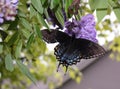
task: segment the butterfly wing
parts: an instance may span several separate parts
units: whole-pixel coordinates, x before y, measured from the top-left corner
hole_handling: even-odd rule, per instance
[[[58,30],[53,30],[52,28],[50,32],[48,29],[44,29],[46,30],[41,30],[42,38],[42,39],[48,43],[53,43],[57,42],[62,43],[66,43],[64,42],[69,43],[71,38],[70,36],[69,36],[65,33]]]
[[[84,39],[76,39],[76,46],[77,48],[75,49],[79,48],[80,54],[82,59],[89,59],[99,57],[103,55],[104,53],[105,55],[105,51],[106,52],[104,48],[98,44],[88,40]]]
[[[59,44],[55,47],[55,53],[56,57],[62,65],[66,65],[66,66],[75,64],[81,60],[82,59],[87,59],[99,57],[105,53],[105,52],[104,48],[96,43],[93,42],[85,39],[81,39],[71,38],[70,36],[62,34],[61,35],[59,38],[63,39],[62,41],[64,42],[60,43],[62,42],[58,40]],[[69,39],[64,41],[64,39],[65,39],[67,39],[65,38]],[[64,38],[63,37],[62,35],[65,35],[64,36]]]
[[[66,46],[63,44],[59,44],[55,47],[54,51],[55,49],[54,53],[56,56],[56,57],[60,63],[61,64],[64,66],[72,65],[78,63],[76,62],[80,62],[81,58],[80,59],[81,55],[80,57],[80,51],[78,49],[74,49],[76,48],[72,45],[66,45]]]
[[[41,30],[42,38],[42,39],[48,43],[53,43],[57,42],[56,39],[56,31],[54,30],[49,31],[48,29],[44,29],[46,30]]]
[[[54,51],[55,49],[54,53],[59,62],[59,66],[61,64],[64,66],[66,66],[66,71],[67,69],[67,68],[70,65],[77,64],[75,63],[80,62],[81,59],[87,59],[99,57],[105,53],[105,51],[103,47],[98,44],[88,40],[84,39],[77,39],[74,37],[72,37],[63,32],[56,30],[50,30],[52,31],[46,30],[42,30],[41,33],[42,31],[43,40],[47,42],[48,43],[52,43],[59,42],[59,44],[55,47]]]

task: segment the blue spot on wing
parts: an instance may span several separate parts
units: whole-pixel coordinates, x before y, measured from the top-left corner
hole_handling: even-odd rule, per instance
[[[75,63],[80,62],[80,58],[81,60],[80,55],[81,57],[79,50],[73,49],[72,51],[70,47],[70,50],[68,46],[70,45],[66,46],[63,44],[58,44],[55,48],[55,52],[53,53],[57,56],[56,57],[60,63],[67,66],[70,65],[77,64]]]

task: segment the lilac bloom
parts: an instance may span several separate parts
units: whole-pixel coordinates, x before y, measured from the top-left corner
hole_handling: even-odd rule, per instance
[[[88,15],[82,17],[80,21],[76,21],[74,18],[71,23],[71,21],[66,21],[65,24],[65,33],[66,33],[70,36],[75,36],[75,38],[81,38],[89,40],[95,42],[96,43],[99,41],[96,39],[96,35],[95,22],[94,16],[92,14],[88,14]]]
[[[0,0],[0,24],[1,24],[5,21],[3,20],[8,21],[14,21],[15,19],[16,13],[17,15],[17,10],[18,0]]]
[[[0,18],[0,23],[3,23],[4,22],[3,18]]]
[[[0,14],[0,23],[3,23],[4,19],[3,21],[3,16],[4,16],[1,12]]]

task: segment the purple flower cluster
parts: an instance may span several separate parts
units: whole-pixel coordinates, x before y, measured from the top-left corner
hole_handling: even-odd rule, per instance
[[[88,14],[88,15],[82,17],[80,21],[76,21],[74,18],[71,23],[71,21],[66,21],[65,24],[65,33],[66,33],[70,36],[75,36],[75,38],[81,38],[89,40],[95,42],[96,43],[99,41],[96,39],[96,35],[95,22],[94,16],[92,14]]]
[[[15,19],[15,15],[17,14],[17,10],[18,0],[0,0],[0,24],[4,22],[4,20],[9,21],[14,21]]]

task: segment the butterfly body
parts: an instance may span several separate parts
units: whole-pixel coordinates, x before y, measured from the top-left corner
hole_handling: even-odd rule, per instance
[[[52,30],[51,32],[47,30],[42,30],[41,33],[42,31],[43,38],[46,42],[51,43],[59,42],[59,44],[53,49],[55,50],[54,53],[59,62],[59,65],[63,64],[61,65],[66,66],[66,68],[70,65],[76,64],[76,63],[80,62],[81,59],[87,59],[99,57],[105,53],[105,52],[104,48],[99,45],[96,43],[86,39],[82,39],[80,38],[76,39],[74,36],[70,36],[67,34],[63,32],[56,30]]]

